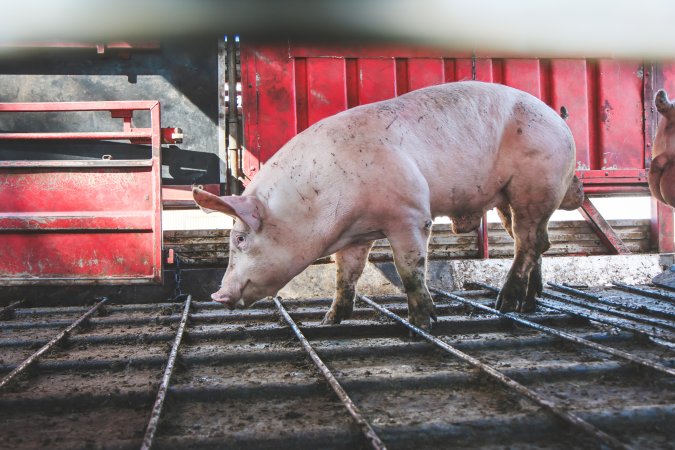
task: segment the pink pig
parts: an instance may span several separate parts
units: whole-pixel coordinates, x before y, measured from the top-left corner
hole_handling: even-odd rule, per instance
[[[390,100],[356,107],[318,122],[290,140],[264,166],[242,195],[219,197],[196,188],[192,191],[196,203],[207,210],[217,210],[236,218],[231,235],[229,264],[220,289],[211,297],[231,308],[244,307],[276,292],[318,258],[337,253],[337,290],[331,307],[322,323],[338,323],[352,314],[356,284],[364,268],[374,240],[387,237],[391,245],[396,267],[408,296],[409,318],[413,324],[429,330],[436,311],[425,281],[427,247],[434,217],[447,215],[453,219],[453,232],[466,232],[477,228],[484,213],[495,206],[506,229],[515,239],[515,258],[496,305],[501,311],[533,311],[536,296],[542,294],[541,256],[549,247],[547,228],[549,218],[557,208],[574,209],[580,206],[584,193],[574,174],[575,148],[570,130],[556,112],[530,94],[502,85],[477,82],[458,82],[421,89]]]
[[[662,117],[658,125],[652,151],[652,160],[649,172],[648,182],[652,194],[656,199],[675,208],[675,105],[669,101],[667,94],[664,90],[659,90],[655,97],[655,106]]]

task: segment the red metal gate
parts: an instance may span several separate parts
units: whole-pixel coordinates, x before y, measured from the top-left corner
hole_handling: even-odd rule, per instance
[[[126,140],[152,146],[150,159],[115,160],[108,158],[97,160],[18,160],[0,161],[0,285],[45,284],[127,284],[160,283],[162,278],[161,183],[160,151],[161,147],[160,106],[157,101],[133,101],[129,102],[0,103],[0,112],[38,112],[109,111],[113,117],[123,119],[123,131],[79,133],[0,133],[0,141],[32,140]],[[133,111],[150,111],[151,128],[132,128]]]
[[[393,97],[418,88],[445,82],[474,79],[505,84],[531,93],[559,111],[564,107],[568,115],[567,121],[573,133],[577,149],[577,174],[584,183],[587,194],[648,194],[647,175],[651,154],[651,144],[656,118],[652,107],[653,91],[662,86],[675,93],[675,64],[659,65],[636,61],[569,59],[520,59],[483,57],[470,54],[452,55],[437,51],[395,47],[371,48],[297,45],[293,43],[256,45],[243,42],[241,46],[244,140],[243,171],[250,178],[254,177],[260,166],[294,135],[321,119],[351,107]],[[658,247],[662,252],[673,251],[673,222],[671,209],[660,206],[654,208],[654,228],[660,230]]]

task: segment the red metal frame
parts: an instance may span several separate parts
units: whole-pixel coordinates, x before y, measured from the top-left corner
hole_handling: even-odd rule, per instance
[[[577,150],[577,174],[588,195],[648,195],[647,174],[651,157],[651,142],[658,116],[652,109],[653,92],[662,86],[675,93],[675,63],[661,65],[640,61],[565,59],[527,59],[495,58],[467,53],[448,54],[444,51],[397,46],[362,47],[358,46],[306,45],[290,41],[278,44],[241,43],[242,90],[244,113],[244,138],[243,171],[248,178],[253,178],[262,164],[293,136],[324,117],[354,106],[388,98],[422,87],[445,82],[474,79],[505,84],[528,92],[540,98],[557,111],[564,107],[570,115],[566,120],[573,134]],[[662,210],[654,209],[654,229],[664,233],[656,240],[660,252],[673,252],[673,244],[667,230],[673,230],[673,217]],[[604,242],[617,242],[610,228],[596,227]],[[479,230],[481,245],[480,256],[486,257],[484,230]],[[619,252],[621,247],[610,247],[610,251]]]
[[[0,161],[0,285],[47,284],[137,284],[158,283],[162,282],[161,175],[161,151],[160,106],[157,101],[124,101],[116,102],[0,103],[0,112],[34,112],[109,111],[112,117],[123,118],[125,131],[104,132],[0,133],[0,140],[128,140],[151,145],[151,158],[144,160],[26,160]],[[134,128],[131,121],[134,111],[150,111],[151,128]]]

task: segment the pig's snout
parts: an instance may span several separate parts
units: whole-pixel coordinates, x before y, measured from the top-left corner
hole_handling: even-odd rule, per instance
[[[236,308],[245,308],[245,303],[243,299],[236,301],[229,296],[220,292],[216,292],[211,295],[212,300],[221,303],[229,309],[232,310]]]

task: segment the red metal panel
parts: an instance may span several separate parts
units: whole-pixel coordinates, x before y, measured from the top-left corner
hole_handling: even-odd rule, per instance
[[[155,102],[99,102],[94,103],[0,104],[0,111],[111,111],[114,117],[121,117],[119,111],[150,110],[151,129],[133,129],[129,120],[124,132],[78,133],[68,135],[78,139],[94,139],[107,138],[135,140],[139,138],[151,142],[152,156],[150,160],[89,160],[1,161],[0,170],[0,285],[89,283],[93,284],[161,282],[162,256],[160,165],[161,138],[159,104]],[[64,133],[32,133],[32,139],[62,138]],[[0,133],[0,140],[16,137],[14,133]],[[22,134],[21,138],[26,139],[29,134]]]
[[[408,60],[408,91],[414,90],[433,85],[444,83],[444,69],[443,60],[441,59],[419,58],[421,59],[412,59]]]
[[[287,45],[241,45],[242,89],[242,101],[245,106],[243,110],[245,151],[243,155],[243,170],[245,175],[250,178],[256,175],[261,162],[267,161],[278,149],[296,134],[296,117],[294,77],[294,61],[289,57]]]
[[[541,68],[539,60],[533,59],[505,59],[503,65],[503,83],[507,85],[527,92],[541,99],[542,98],[541,73]]]
[[[552,83],[550,91],[551,107],[560,112],[562,106],[569,113],[566,121],[573,134],[576,147],[576,167],[581,170],[591,168],[591,154],[592,144],[588,125],[591,123],[590,104],[586,80],[588,75],[588,67],[585,60],[561,59],[552,61],[550,66]]]
[[[396,78],[395,61],[392,59],[377,59],[365,58],[359,59],[358,70],[358,96],[359,104],[366,104],[392,98],[396,95]]]
[[[308,127],[320,120],[347,109],[347,97],[345,63],[345,59],[329,58],[314,58],[307,60],[306,68],[307,72],[307,84],[306,88],[307,92],[307,111]]]
[[[598,64],[598,88],[599,127],[598,134],[599,146],[597,150],[601,169],[617,169],[644,168],[643,101],[642,97],[643,87],[642,68],[641,63],[609,60],[600,60]]]

